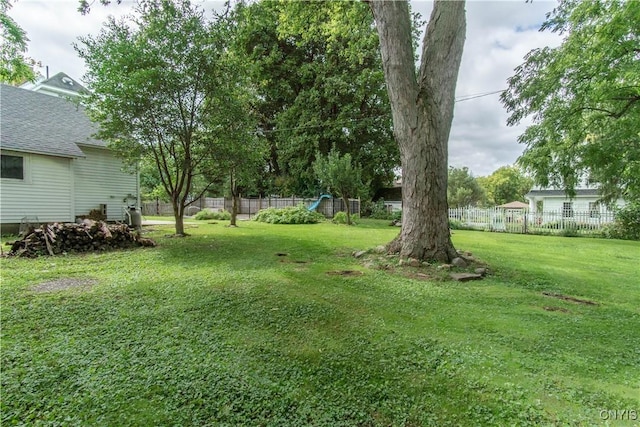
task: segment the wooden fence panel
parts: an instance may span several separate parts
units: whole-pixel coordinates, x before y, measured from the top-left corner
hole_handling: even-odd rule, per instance
[[[260,198],[240,198],[239,214],[254,216],[259,210],[271,207],[278,208],[282,208],[292,206],[296,206],[301,203],[308,207],[318,199],[302,198],[293,196],[285,198],[268,197]],[[228,198],[202,198],[189,205],[186,209],[186,216],[192,216],[202,209],[221,210],[231,211],[232,201]],[[171,203],[156,201],[144,202],[142,205],[142,215],[147,216],[173,216],[173,209]],[[343,199],[323,199],[317,210],[328,218],[332,218],[336,213],[345,210]],[[352,214],[360,214],[360,199],[350,199],[349,201]]]

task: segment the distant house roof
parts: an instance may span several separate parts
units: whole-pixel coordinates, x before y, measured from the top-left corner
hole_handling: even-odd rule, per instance
[[[529,205],[526,203],[518,201],[515,201],[500,205],[497,207],[508,209],[524,209],[529,208]]]
[[[49,78],[39,80],[34,82],[29,82],[22,85],[19,87],[33,91],[46,93],[50,95],[59,96],[65,96],[76,97],[90,93],[84,86],[63,72],[60,72]]]
[[[2,84],[0,88],[0,142],[2,149],[64,157],[85,157],[79,146],[84,145],[99,147],[106,147],[106,143],[95,139],[91,136],[97,131],[97,127],[90,121],[83,108],[64,98],[51,96]]]
[[[564,190],[532,190],[526,194],[525,197],[540,197],[544,196],[561,197],[568,197]],[[576,196],[600,196],[599,190],[595,189],[576,189],[575,192]]]

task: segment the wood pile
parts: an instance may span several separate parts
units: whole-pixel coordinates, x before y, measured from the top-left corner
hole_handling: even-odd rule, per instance
[[[58,223],[48,224],[41,227],[28,230],[22,239],[16,241],[11,244],[11,249],[8,255],[22,257],[33,257],[43,255],[55,255],[67,253],[102,251],[143,246],[155,246],[155,242],[150,239],[141,237],[138,231],[130,229],[126,224],[108,224],[104,222],[85,219],[80,223]]]

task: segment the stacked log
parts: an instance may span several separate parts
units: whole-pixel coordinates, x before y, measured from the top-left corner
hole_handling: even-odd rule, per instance
[[[130,229],[126,224],[108,224],[102,221],[96,221],[85,219],[80,223],[59,223],[47,224],[39,228],[31,229],[25,233],[23,238],[12,243],[8,255],[22,257],[33,257],[43,255],[56,255],[66,253],[72,253],[102,251],[143,246],[155,246],[155,242],[150,239],[141,237],[138,231]]]

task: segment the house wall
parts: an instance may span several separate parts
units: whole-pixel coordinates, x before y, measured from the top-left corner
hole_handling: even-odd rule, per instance
[[[137,198],[137,174],[130,174],[122,171],[122,162],[108,150],[94,147],[80,146],[86,157],[75,159],[73,164],[75,180],[75,197],[74,212],[75,216],[86,215],[93,209],[99,209],[101,204],[107,204],[107,221],[122,221],[126,219],[123,209],[127,207],[127,196],[132,195]],[[134,203],[131,199],[129,203]]]
[[[71,159],[67,158],[3,151],[3,153],[23,156],[25,160],[24,180],[0,178],[0,222],[3,226],[3,232],[8,229],[5,225],[12,224],[19,224],[24,217],[37,218],[40,223],[73,221],[74,217],[72,209],[72,205],[74,182],[72,175]]]
[[[547,197],[543,198],[543,212],[562,212],[564,202],[571,202],[573,203],[572,207],[575,212],[589,212],[589,204],[599,201],[597,195],[592,197],[577,197],[571,200],[564,197]],[[606,205],[601,203],[599,206],[599,211],[603,213],[611,211]],[[618,200],[615,204],[620,207],[624,206],[624,201]]]
[[[576,198],[571,200],[564,198],[557,197],[555,198],[545,198],[543,201],[543,212],[562,212],[564,202],[572,202],[572,206],[574,211],[583,212],[589,212],[589,202],[597,202],[597,197],[581,198]]]

